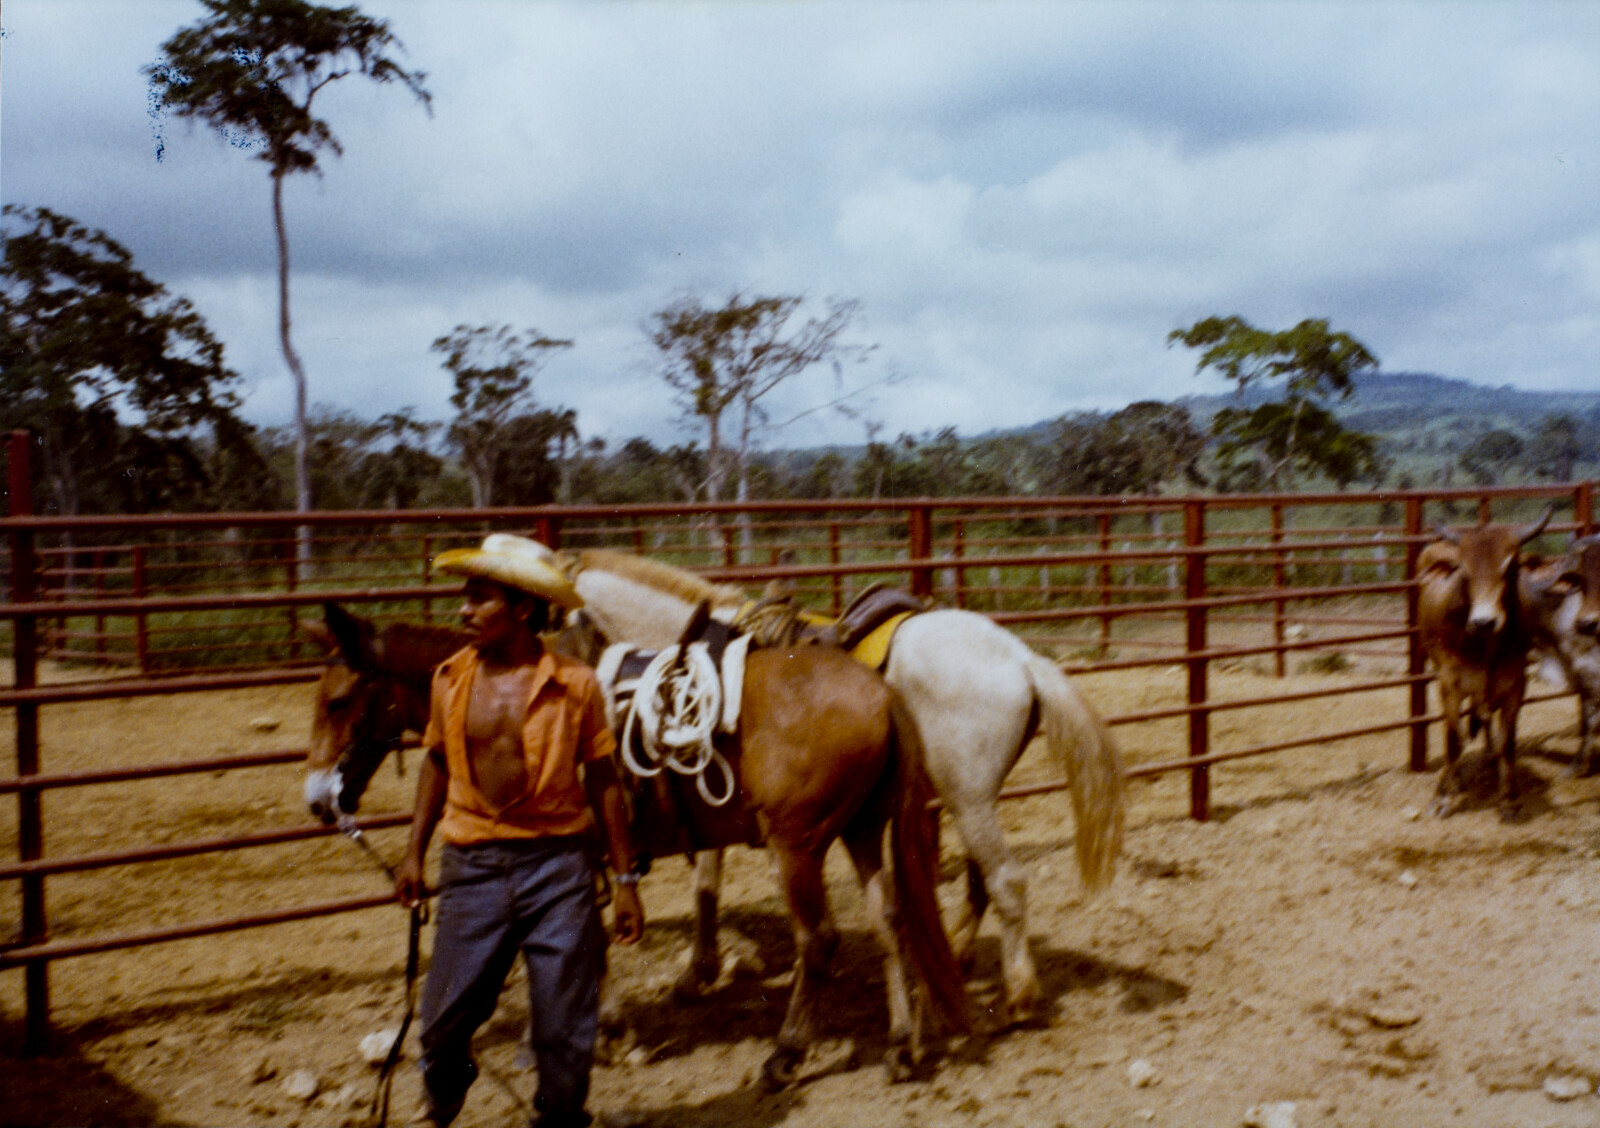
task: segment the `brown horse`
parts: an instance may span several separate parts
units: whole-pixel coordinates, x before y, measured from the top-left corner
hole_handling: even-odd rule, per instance
[[[925,1008],[954,1032],[969,1028],[961,973],[940,922],[935,889],[937,842],[927,807],[934,793],[922,765],[920,736],[910,714],[881,678],[840,651],[805,647],[752,651],[747,659],[737,733],[719,745],[734,769],[738,787],[735,801],[710,813],[677,800],[664,818],[658,781],[634,781],[635,825],[642,853],[657,854],[758,838],[772,851],[789,910],[796,944],[795,976],[787,1013],[763,1076],[774,1087],[792,1082],[814,1037],[818,996],[839,938],[829,912],[823,876],[824,857],[834,840],[843,840],[864,890],[867,913],[884,951],[891,1034],[887,1064],[893,1079],[907,1078],[921,1054],[922,1016]],[[327,820],[351,812],[396,733],[425,724],[423,712],[411,705],[426,676],[403,687],[395,684],[448,655],[444,648],[463,637],[434,629],[391,626],[381,631],[330,605],[327,631],[340,650],[319,688],[316,728],[328,736],[314,744],[310,766],[323,782],[306,784],[308,801]],[[556,645],[580,653],[585,635],[591,647],[599,636],[592,626],[579,626]],[[893,890],[884,869],[884,827],[890,828]],[[905,972],[907,954],[921,989],[915,1006]],[[702,920],[696,930],[697,942],[716,928]]]

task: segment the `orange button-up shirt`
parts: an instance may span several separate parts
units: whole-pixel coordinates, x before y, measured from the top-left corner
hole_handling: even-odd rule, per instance
[[[428,751],[444,751],[448,776],[446,803],[438,831],[445,842],[466,846],[488,841],[580,834],[594,823],[578,766],[613,754],[617,744],[607,725],[603,697],[592,668],[546,649],[535,668],[522,733],[529,790],[497,811],[477,787],[468,755],[465,732],[470,692],[481,661],[475,647],[469,646],[444,661],[434,673],[429,721],[423,743]]]

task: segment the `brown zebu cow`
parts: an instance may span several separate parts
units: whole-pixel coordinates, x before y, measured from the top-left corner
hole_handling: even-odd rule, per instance
[[[1571,769],[1573,775],[1584,776],[1595,770],[1596,743],[1600,736],[1600,536],[1593,535],[1576,540],[1562,557],[1534,567],[1525,567],[1521,575],[1520,593],[1536,653],[1554,660],[1569,687],[1579,696],[1579,749]]]
[[[1499,774],[1499,800],[1503,816],[1513,813],[1516,799],[1515,758],[1516,719],[1524,697],[1530,640],[1518,596],[1520,548],[1540,533],[1551,516],[1548,512],[1536,525],[1522,527],[1484,525],[1465,531],[1435,529],[1442,539],[1426,546],[1418,562],[1420,640],[1435,670],[1444,713],[1446,758],[1432,810],[1437,817],[1449,816],[1461,802],[1457,765],[1464,743],[1461,725],[1465,708],[1470,737],[1484,730],[1486,755],[1496,764]]]

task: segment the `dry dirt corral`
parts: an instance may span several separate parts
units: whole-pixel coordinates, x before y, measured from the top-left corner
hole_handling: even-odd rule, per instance
[[[1600,783],[1560,778],[1573,747],[1574,707],[1569,699],[1535,706],[1525,720],[1526,775],[1533,789],[1523,821],[1506,825],[1482,803],[1444,822],[1424,815],[1434,776],[1406,773],[1401,734],[1330,745],[1216,768],[1213,823],[1188,822],[1183,779],[1135,783],[1125,867],[1108,894],[1086,898],[1073,871],[1069,804],[1058,794],[1007,804],[1006,822],[1031,871],[1032,929],[1050,1007],[1037,1027],[980,1032],[947,1050],[920,1081],[889,1086],[878,1063],[885,1021],[876,954],[844,865],[835,858],[835,902],[845,932],[823,1043],[794,1090],[769,1096],[757,1076],[783,1011],[789,950],[786,921],[760,854],[737,850],[730,862],[725,938],[736,975],[709,1001],[681,1008],[668,995],[688,929],[687,867],[669,858],[643,886],[652,927],[641,949],[617,952],[613,965],[641,1030],[636,1051],[596,1070],[591,1106],[610,1125],[1243,1125],[1254,1106],[1290,1101],[1298,1125],[1574,1125],[1600,1122],[1600,1096],[1555,1100],[1547,1082],[1586,1089],[1600,1074]],[[19,1061],[22,975],[0,972],[0,1120],[8,1124],[202,1124],[335,1125],[361,1123],[375,1074],[358,1053],[360,1039],[399,1021],[405,915],[388,909],[61,962],[51,972],[57,1040],[50,1057]],[[123,874],[51,879],[50,912],[58,935],[119,931],[371,892],[382,879],[348,843],[332,841],[153,865]],[[284,769],[187,777],[47,797],[48,851],[56,855],[302,824],[297,773]],[[306,738],[305,689],[46,710],[46,770],[295,745]],[[459,1123],[465,1127],[521,1123],[534,1078],[514,1063],[523,998],[515,985],[480,1043],[486,1069]],[[1396,699],[1338,698],[1216,720],[1222,746],[1268,743],[1337,719],[1397,717]],[[1109,714],[1177,700],[1179,675],[1084,678],[1086,693]],[[1173,726],[1121,732],[1130,761],[1182,754],[1180,731]],[[989,932],[970,988],[981,1016],[995,1000],[996,945]],[[1253,695],[1281,683],[1241,669],[1214,674],[1214,695]],[[383,771],[373,808],[403,808],[412,779]],[[409,1060],[395,1086],[395,1121],[410,1117],[419,1089]],[[304,1069],[316,1075],[316,1096],[290,1096],[285,1082]],[[15,856],[14,806],[0,814],[0,849]],[[16,921],[15,883],[0,891],[0,919]],[[1018,776],[1044,777],[1031,752]],[[1351,674],[1289,681],[1310,688]],[[392,856],[400,837],[376,836]]]

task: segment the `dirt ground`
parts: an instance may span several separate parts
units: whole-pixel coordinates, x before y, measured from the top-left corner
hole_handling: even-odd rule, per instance
[[[1175,776],[1134,783],[1125,865],[1108,893],[1087,898],[1074,873],[1069,805],[1059,793],[1006,804],[1006,824],[1031,873],[1031,927],[1049,1006],[1031,1028],[995,1028],[997,944],[989,924],[970,986],[981,1028],[943,1051],[918,1080],[890,1086],[880,1064],[885,1017],[878,958],[842,855],[833,858],[834,902],[844,931],[824,1037],[793,1090],[767,1094],[758,1073],[782,1016],[791,951],[785,918],[762,854],[733,851],[725,901],[726,986],[701,1004],[680,1007],[669,994],[689,931],[688,868],[665,859],[642,886],[651,925],[641,948],[615,951],[613,968],[638,1025],[638,1045],[596,1070],[590,1106],[610,1126],[1042,1125],[1590,1125],[1600,1121],[1600,929],[1600,781],[1562,778],[1576,740],[1571,699],[1538,704],[1525,713],[1523,777],[1531,792],[1520,821],[1504,822],[1486,801],[1442,822],[1425,814],[1435,776],[1406,772],[1404,733],[1340,742],[1214,768],[1212,822],[1188,821],[1186,780]],[[47,1057],[21,1060],[22,972],[0,972],[0,1124],[353,1125],[363,1123],[376,1072],[360,1055],[361,1039],[399,1023],[406,915],[390,908],[61,962],[50,969],[55,1040]],[[349,843],[333,840],[50,879],[48,908],[56,935],[101,934],[375,892],[384,879]],[[294,688],[167,701],[152,699],[45,710],[44,762],[49,771],[304,745],[308,691]],[[52,793],[46,803],[49,854],[60,855],[304,824],[297,770],[283,767]],[[516,1062],[525,999],[514,982],[479,1044],[484,1071],[459,1122],[464,1127],[523,1123],[535,1078]],[[1403,715],[1397,690],[1217,716],[1217,746],[1236,747]],[[1179,702],[1179,673],[1085,676],[1084,692],[1108,715]],[[1213,673],[1213,695],[1239,697],[1350,682],[1373,669],[1274,679],[1248,667]],[[1130,763],[1181,756],[1181,729],[1171,722],[1118,730]],[[383,770],[368,810],[404,809],[414,776]],[[395,1084],[393,1123],[408,1119],[419,1099],[413,1049]],[[946,836],[946,904],[960,896],[958,840]],[[16,927],[15,882],[0,890],[0,934]],[[15,805],[0,812],[0,850],[15,857]],[[1049,778],[1034,749],[1018,769],[1018,782]],[[373,836],[393,858],[403,831]]]

